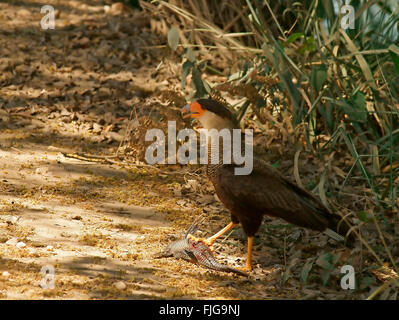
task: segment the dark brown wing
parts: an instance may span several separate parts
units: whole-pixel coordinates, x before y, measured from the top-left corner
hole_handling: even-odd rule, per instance
[[[254,157],[253,170],[250,175],[234,175],[234,165],[225,165],[219,168],[216,185],[218,185],[216,189],[223,193],[223,198],[229,198],[235,202],[235,207],[239,207],[241,211],[248,210],[247,214],[258,212],[259,215],[264,214],[282,218],[288,222],[296,225],[316,230],[322,231],[326,229],[329,223],[329,210],[323,206],[320,201],[307,192],[286,179],[274,168],[262,160]]]

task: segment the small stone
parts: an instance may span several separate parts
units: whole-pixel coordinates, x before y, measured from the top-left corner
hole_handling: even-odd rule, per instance
[[[108,134],[110,139],[111,139],[118,142],[122,142],[124,138],[123,136],[118,133],[114,132],[109,132]]]
[[[7,278],[11,275],[10,274],[8,271],[4,271],[3,273],[2,271],[2,276],[6,278]]]
[[[7,239],[6,244],[15,246],[18,242],[18,239],[16,238],[12,238],[8,240]]]
[[[213,203],[215,200],[214,196],[210,195],[204,195],[200,197],[196,200],[201,204],[206,205]]]
[[[27,245],[23,242],[21,241],[17,243],[16,246],[16,247],[21,248],[27,247],[25,246]]]
[[[182,195],[181,189],[175,189],[177,190],[173,190],[173,194],[177,197],[183,196]]]
[[[114,284],[114,285],[118,290],[122,290],[126,289],[126,285],[123,281],[119,281]]]
[[[187,187],[192,189],[192,190],[196,191],[199,186],[199,185],[198,181],[193,179],[189,179],[188,181],[187,179],[187,185],[186,185]]]
[[[110,13],[113,15],[118,15],[122,14],[125,8],[124,9],[124,4],[121,2],[117,2],[112,4],[110,9],[109,12]]]
[[[102,127],[98,124],[97,123],[93,123],[93,133],[100,133],[102,131]]]
[[[28,17],[32,15],[32,12],[26,9],[20,9],[22,10],[18,10],[18,15],[19,15],[23,17]]]
[[[79,40],[79,43],[81,46],[85,46],[89,44],[90,43],[90,39],[86,37],[83,37],[83,38]]]
[[[12,223],[16,223],[19,219],[20,217],[15,216],[11,218],[10,221]]]

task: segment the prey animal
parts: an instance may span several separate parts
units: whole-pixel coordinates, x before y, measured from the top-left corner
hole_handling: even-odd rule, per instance
[[[249,275],[244,272],[222,264],[217,261],[210,247],[200,241],[198,241],[193,237],[189,235],[193,234],[198,228],[198,220],[188,228],[183,239],[178,240],[171,243],[161,252],[155,255],[154,258],[173,257],[185,260],[206,268],[217,271],[234,273],[243,276],[247,277]]]

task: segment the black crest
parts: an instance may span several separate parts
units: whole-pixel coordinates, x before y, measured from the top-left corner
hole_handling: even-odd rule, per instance
[[[226,118],[231,120],[235,122],[235,119],[232,113],[224,106],[218,102],[214,100],[210,99],[200,99],[196,101],[203,107],[203,108],[212,112],[223,118]]]

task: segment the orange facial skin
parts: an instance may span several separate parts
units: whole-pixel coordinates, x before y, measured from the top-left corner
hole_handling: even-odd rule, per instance
[[[191,115],[192,118],[197,118],[201,117],[206,110],[202,108],[202,106],[197,102],[192,102],[190,105],[190,109],[192,114]]]
[[[197,118],[201,117],[206,110],[202,108],[200,104],[197,102],[193,102],[181,109],[181,111],[183,118],[187,118],[189,117],[193,118]]]

